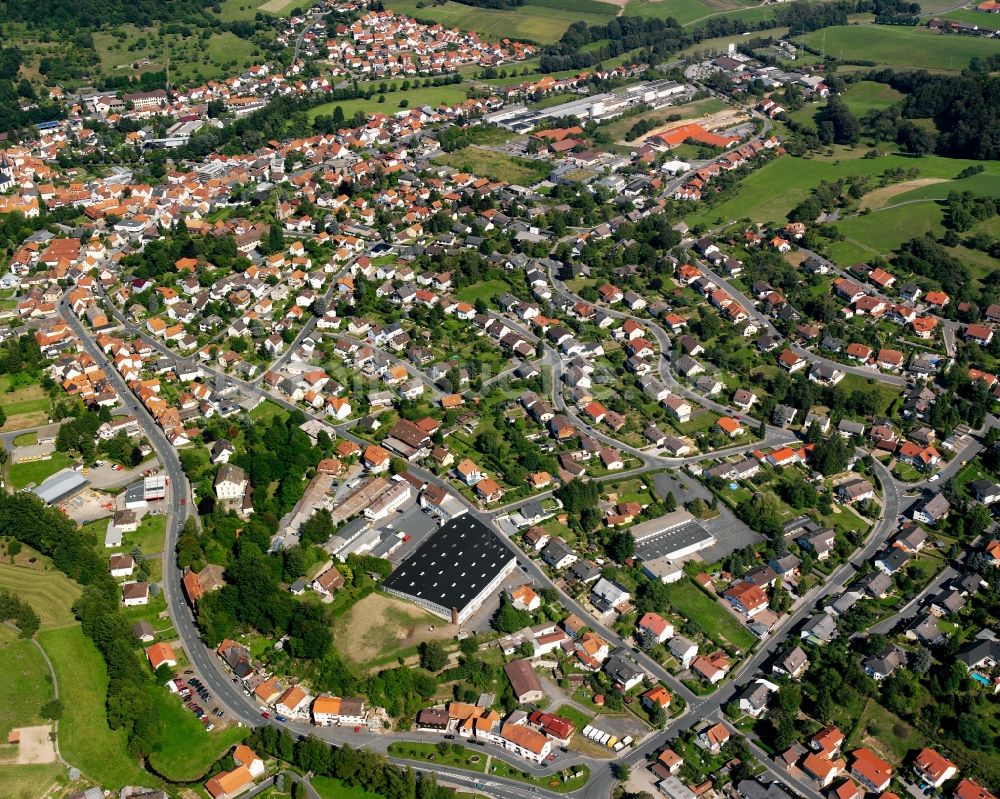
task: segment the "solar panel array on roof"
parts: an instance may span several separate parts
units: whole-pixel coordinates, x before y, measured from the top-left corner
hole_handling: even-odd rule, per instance
[[[385,589],[438,605],[447,611],[454,608],[460,611],[476,598],[502,572],[509,567],[514,555],[489,528],[470,514],[465,514],[451,521],[431,535],[382,585]]]

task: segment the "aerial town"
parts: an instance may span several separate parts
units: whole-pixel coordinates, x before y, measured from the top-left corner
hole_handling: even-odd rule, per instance
[[[12,697],[0,716],[0,796],[12,799],[411,799],[573,797],[604,799],[996,799],[1000,788],[1000,159],[998,4],[901,3],[897,0],[622,0],[404,0],[147,2],[53,0],[47,11],[13,0],[0,20],[0,650]]]

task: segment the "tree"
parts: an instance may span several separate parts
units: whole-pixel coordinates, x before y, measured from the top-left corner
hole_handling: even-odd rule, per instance
[[[493,621],[493,627],[499,632],[506,634],[511,634],[531,625],[534,620],[528,611],[516,609],[508,596],[504,594],[501,599],[500,607]]]
[[[447,662],[448,658],[447,652],[441,642],[437,641],[427,641],[420,644],[418,648],[419,658],[421,667],[433,672],[437,672],[443,668]]]
[[[606,552],[611,559],[618,563],[623,563],[635,553],[635,541],[632,533],[626,530],[619,530],[611,534],[606,547]]]
[[[671,490],[665,497],[663,502],[665,511],[669,513],[675,511],[677,508],[677,500],[673,492]]]

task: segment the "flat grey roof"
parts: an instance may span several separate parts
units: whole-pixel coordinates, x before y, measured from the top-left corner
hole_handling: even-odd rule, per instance
[[[47,504],[52,504],[80,492],[89,485],[89,480],[71,469],[66,468],[48,478],[32,491]]]
[[[671,557],[675,553],[700,544],[703,548],[716,542],[716,537],[695,521],[689,521],[658,534],[644,539],[636,545],[636,553],[638,557],[645,561]]]
[[[462,610],[484,590],[511,562],[515,556],[493,531],[470,514],[464,514],[452,520],[432,534],[402,565],[385,580],[382,587],[447,608]]]

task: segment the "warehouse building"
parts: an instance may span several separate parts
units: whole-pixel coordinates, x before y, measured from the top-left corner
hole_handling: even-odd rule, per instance
[[[454,519],[433,533],[383,584],[383,589],[388,593],[413,602],[454,624],[462,624],[478,609],[487,598],[495,594],[503,581],[516,565],[516,557],[492,530],[469,513]]]

